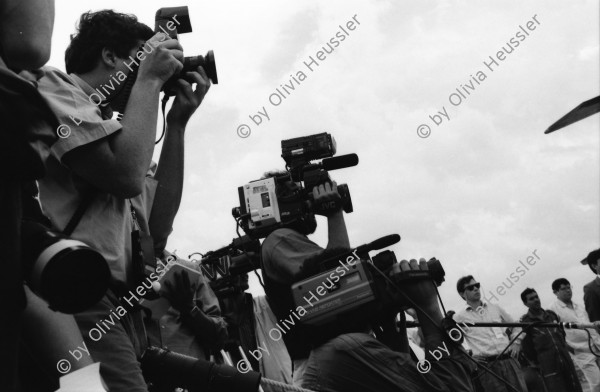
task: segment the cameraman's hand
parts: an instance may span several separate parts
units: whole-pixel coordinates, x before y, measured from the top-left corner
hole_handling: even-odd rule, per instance
[[[392,287],[389,288],[394,298],[400,303],[404,303],[413,308],[415,304],[420,308],[430,308],[437,304],[437,297],[434,283],[431,279],[417,278],[410,278],[396,282],[396,288]],[[389,274],[392,277],[403,272],[418,271],[428,271],[428,266],[426,260],[420,257],[420,260],[412,259],[410,261],[404,260],[393,265]],[[407,303],[407,296],[412,302]],[[404,295],[397,292],[399,289]]]
[[[208,91],[211,85],[210,81],[202,67],[198,67],[196,71],[192,72],[187,72],[184,79],[179,79],[176,81],[175,88],[176,93],[174,102],[167,116],[167,122],[171,125],[178,125],[184,128],[191,117],[201,103],[204,97]],[[192,84],[196,82],[196,87],[194,91]]]
[[[161,32],[151,37],[144,45],[146,51],[142,51],[143,55],[136,59],[139,63],[138,80],[146,81],[144,80],[159,81],[161,84],[167,81],[170,77],[179,72],[183,67],[183,49],[177,40],[170,38],[165,34]],[[151,50],[151,53],[146,52]]]
[[[173,282],[167,281],[163,282],[164,289],[161,291],[163,296],[168,299],[172,307],[179,311],[182,314],[188,314],[195,305],[194,300],[196,290],[198,285],[198,281],[191,282],[188,273],[185,271],[178,271],[173,274]]]
[[[340,211],[341,209],[341,198],[338,192],[336,181],[331,181],[333,182],[318,185],[313,188],[313,194],[314,202],[317,207],[314,211],[315,214],[328,217]]]
[[[518,359],[519,355],[521,351],[521,343],[514,342],[507,350],[507,353],[511,355],[512,358],[517,359]]]

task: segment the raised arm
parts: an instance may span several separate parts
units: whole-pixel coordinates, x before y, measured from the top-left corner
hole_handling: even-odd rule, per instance
[[[54,20],[54,0],[0,0],[0,55],[9,68],[18,71],[35,69],[44,65],[50,57],[52,35]]]

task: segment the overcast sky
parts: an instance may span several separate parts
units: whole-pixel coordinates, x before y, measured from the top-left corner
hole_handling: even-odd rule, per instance
[[[403,240],[393,248],[398,258],[437,257],[446,269],[446,282],[440,290],[447,309],[458,309],[463,305],[454,287],[458,277],[473,273],[486,293],[505,282],[509,287],[497,302],[517,318],[524,312],[519,293],[528,286],[538,289],[544,307],[555,299],[549,284],[558,277],[567,277],[574,287],[574,300],[582,303],[582,286],[594,277],[579,261],[600,244],[599,115],[593,116],[550,135],[542,133],[551,124],[583,101],[599,96],[599,5],[597,0],[533,1],[253,1],[194,1],[189,3],[193,32],[180,37],[187,56],[215,51],[220,84],[213,86],[186,129],[185,193],[168,247],[182,256],[215,249],[229,243],[236,234],[231,208],[239,205],[237,187],[259,178],[264,171],[283,168],[280,140],[329,131],[337,140],[338,154],[358,153],[360,165],[331,173],[336,181],[349,184],[355,210],[346,219],[353,247],[398,232]],[[50,65],[64,70],[64,53],[81,12],[110,8],[135,15],[153,28],[155,11],[161,7],[186,5],[178,1],[115,1],[84,0],[72,2],[58,0]],[[540,258],[513,287],[508,278],[535,251]],[[338,33],[345,38],[322,60],[317,60],[316,53]],[[313,240],[325,247],[327,241],[325,221],[321,221]],[[269,115],[257,126],[249,117],[261,110]],[[246,123],[252,133],[246,138],[238,137],[237,128]],[[430,136],[420,138],[416,129],[423,124],[430,127]],[[272,95],[278,88],[285,97],[281,102]],[[319,64],[306,68],[311,55]],[[502,47],[513,53],[497,56]],[[252,293],[262,291],[254,280]],[[353,31],[346,24],[354,19]]]

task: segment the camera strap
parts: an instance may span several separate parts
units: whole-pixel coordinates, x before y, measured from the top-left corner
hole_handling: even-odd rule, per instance
[[[154,247],[154,242],[151,235],[143,231],[139,223],[131,200],[129,200],[132,220],[131,245],[133,273],[133,279],[134,287],[138,287],[146,281],[152,273],[156,271],[157,266]],[[156,293],[149,291],[144,297],[148,299],[153,299],[157,298]]]
[[[87,209],[90,205],[94,197],[94,193],[88,190],[83,193],[81,201],[77,209],[63,231],[63,234],[70,236],[73,232],[77,226],[84,214]]]

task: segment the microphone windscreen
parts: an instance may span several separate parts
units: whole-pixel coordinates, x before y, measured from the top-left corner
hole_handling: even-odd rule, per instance
[[[355,154],[346,154],[348,155],[343,155],[336,157],[327,158],[322,160],[322,168],[328,171],[344,168],[355,166],[358,164],[358,156]]]

